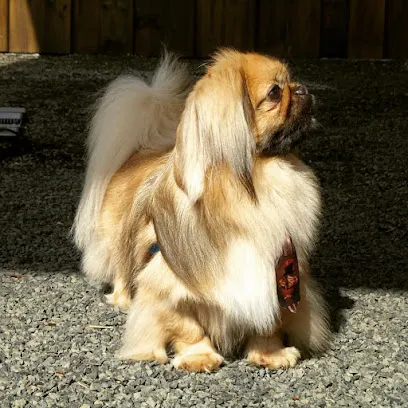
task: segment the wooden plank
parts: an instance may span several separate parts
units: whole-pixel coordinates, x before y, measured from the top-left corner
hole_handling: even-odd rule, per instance
[[[320,52],[320,56],[328,57],[347,58],[348,33],[349,11],[349,4],[348,0],[323,0],[322,7],[321,35]]]
[[[160,0],[154,0],[147,2],[135,0],[135,20],[134,43],[134,50],[136,54],[147,56],[158,56],[161,51],[161,37],[159,25],[159,22],[161,18],[160,13]]]
[[[70,53],[71,6],[71,0],[55,0],[51,2],[44,0],[10,0],[10,28],[9,51],[14,52]]]
[[[320,48],[320,30],[321,8],[321,0],[292,0],[290,3],[289,15],[287,17],[287,38],[288,56],[292,58],[295,57],[318,57]]]
[[[350,0],[350,11],[349,34],[348,54],[349,58],[383,58],[385,12],[385,0]]]
[[[195,2],[182,0],[152,0],[148,2],[141,0],[136,0],[135,5],[135,21],[134,44],[135,53],[147,56],[157,56],[161,54],[164,43],[168,50],[173,51],[183,56],[194,56],[195,22]]]
[[[286,39],[287,33],[287,26],[288,2],[284,0],[259,0],[258,28],[257,43],[257,48],[261,51],[277,57],[286,57],[287,47],[287,43]]]
[[[408,58],[408,0],[388,0],[386,13],[385,36],[385,56],[388,58]]]
[[[74,0],[73,43],[73,51],[77,53],[111,53],[115,54],[126,53],[132,53],[133,49],[133,0]]]
[[[196,50],[198,56],[205,57],[215,51],[218,46],[226,46],[233,47],[240,50],[253,50],[255,46],[255,34],[256,2],[253,0],[198,0],[197,5],[197,22],[196,26],[197,32]]]
[[[102,9],[101,20],[101,38],[100,51],[103,52],[118,54],[131,53],[133,52],[133,0],[101,0]]]
[[[30,53],[39,52],[41,48],[41,42],[44,37],[44,7],[43,0],[32,0],[30,3],[26,0],[10,0],[9,9],[9,52],[25,52]]]
[[[72,0],[55,0],[53,1],[45,1],[45,18],[44,37],[42,40],[41,52],[50,53],[70,53],[71,49],[71,22]],[[31,10],[32,14],[35,10]]]
[[[194,56],[195,50],[195,18],[196,8],[195,1],[175,0],[167,0],[162,10],[166,10],[161,22],[161,27],[163,27],[163,34],[164,42],[170,50],[173,50],[181,55],[190,57]]]
[[[240,50],[253,50],[255,46],[255,32],[256,2],[252,0],[227,0],[225,4],[224,39],[224,44],[227,46],[231,46]]]
[[[321,4],[321,0],[260,0],[259,4],[258,23],[258,31],[257,46],[263,51],[281,57],[289,58],[298,57],[318,57],[320,45],[320,26]]]
[[[0,0],[0,52],[3,52],[8,51],[8,34],[9,30],[8,26],[9,18],[9,0]]]
[[[73,42],[72,48],[74,53],[96,53],[99,51],[101,40],[101,5],[100,0],[74,0],[74,4],[72,28],[73,32],[72,34]]]
[[[196,28],[197,32],[196,41],[196,52],[198,57],[206,57],[215,50],[217,46],[223,45],[224,12],[225,6],[224,1],[220,0],[197,0],[197,21]]]

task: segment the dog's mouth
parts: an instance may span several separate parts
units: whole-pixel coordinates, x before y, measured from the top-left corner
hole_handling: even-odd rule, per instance
[[[257,144],[257,151],[261,154],[269,156],[287,154],[291,151],[310,133],[317,128],[317,122],[312,115],[307,115],[293,121],[291,121],[272,135],[268,137],[264,141]]]
[[[292,99],[293,103],[290,108],[287,120],[282,127],[281,127],[265,137],[257,143],[257,151],[261,154],[270,156],[287,154],[293,150],[307,135],[318,128],[318,124],[313,115],[314,98],[309,93]]]

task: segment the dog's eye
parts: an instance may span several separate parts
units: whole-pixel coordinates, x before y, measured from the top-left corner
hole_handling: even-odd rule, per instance
[[[268,93],[268,98],[274,101],[280,99],[281,95],[281,89],[278,85],[274,85],[270,90]]]

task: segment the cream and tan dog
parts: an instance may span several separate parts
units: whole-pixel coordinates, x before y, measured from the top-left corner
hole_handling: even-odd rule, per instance
[[[253,53],[242,53],[228,49],[217,52],[206,74],[191,88],[186,68],[169,55],[164,58],[154,76],[151,85],[135,77],[120,78],[110,85],[98,103],[88,142],[89,160],[84,189],[74,224],[75,242],[83,252],[83,268],[87,276],[96,282],[113,284],[115,290],[108,297],[109,302],[129,311],[121,357],[133,360],[154,360],[167,363],[169,348],[175,351],[173,366],[191,371],[208,371],[217,369],[223,361],[223,356],[243,349],[250,363],[275,369],[295,365],[302,352],[322,351],[327,345],[330,335],[325,304],[309,274],[308,255],[314,244],[320,209],[320,196],[318,183],[312,171],[294,153],[295,145],[316,125],[312,113],[312,97],[304,86],[292,82],[286,66],[276,59]],[[278,299],[275,269],[288,238],[296,249],[300,275],[300,301],[295,314],[281,306]]]

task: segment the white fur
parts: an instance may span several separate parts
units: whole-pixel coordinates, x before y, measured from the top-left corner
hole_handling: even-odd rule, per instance
[[[318,187],[311,171],[304,165],[296,169],[283,160],[275,159],[264,169],[265,175],[261,178],[267,182],[257,190],[259,202],[244,214],[249,218],[244,222],[251,227],[246,238],[236,238],[230,244],[223,268],[226,272],[224,279],[214,289],[214,296],[221,307],[236,324],[255,329],[259,332],[263,332],[275,326],[280,314],[276,288],[275,266],[280,256],[285,240],[290,236],[299,250],[298,255],[300,263],[305,259],[314,242],[320,209]]]
[[[240,326],[251,327],[257,329],[257,331],[262,332],[273,326],[277,317],[278,306],[276,293],[275,276],[271,267],[269,254],[261,254],[250,239],[237,238],[230,245],[226,261],[226,268],[227,272],[223,280],[219,286],[215,287],[215,297],[231,320]]]
[[[107,249],[109,244],[102,238],[97,239],[95,238],[88,243],[82,257],[82,270],[91,280],[97,283],[102,282],[112,282],[114,275],[114,269],[110,261],[109,251]]]
[[[74,240],[79,249],[84,250],[84,264],[94,263],[87,269],[97,281],[107,280],[106,271],[98,258],[104,244],[97,235],[97,224],[106,188],[112,176],[134,152],[144,149],[163,151],[175,145],[176,131],[184,105],[188,84],[188,76],[185,67],[177,62],[175,58],[166,54],[153,77],[151,86],[139,78],[132,76],[118,78],[109,85],[97,104],[95,114],[92,120],[89,137],[87,142],[88,152],[88,164],[84,187],[73,226]],[[99,250],[93,252],[92,247]]]

